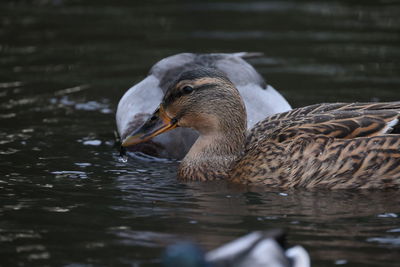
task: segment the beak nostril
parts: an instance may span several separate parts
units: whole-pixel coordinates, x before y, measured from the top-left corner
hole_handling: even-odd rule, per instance
[[[158,117],[154,115],[149,119],[152,121],[156,120],[157,118]]]

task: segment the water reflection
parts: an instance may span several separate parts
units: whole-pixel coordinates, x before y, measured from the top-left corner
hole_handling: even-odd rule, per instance
[[[160,191],[157,184],[147,183],[142,187],[123,187],[132,192],[125,198],[125,203],[133,203],[128,207],[118,208],[136,214],[130,218],[146,218],[150,221],[168,223],[168,233],[174,233],[198,241],[205,247],[210,249],[241,235],[245,234],[250,229],[267,229],[279,227],[284,227],[290,229],[290,242],[299,243],[311,250],[311,254],[320,259],[356,259],[362,262],[379,262],[374,256],[355,256],[351,248],[355,247],[364,248],[371,247],[364,242],[376,242],[398,246],[396,242],[398,237],[369,238],[376,234],[386,236],[385,232],[390,231],[394,220],[383,221],[382,212],[391,211],[383,214],[400,214],[399,203],[389,200],[397,195],[397,191],[389,192],[367,192],[361,193],[339,192],[312,192],[308,191],[268,192],[251,191],[235,188],[228,184],[222,183],[217,183],[213,185],[197,183],[174,186],[172,191],[164,187]],[[139,223],[135,228],[154,229],[148,226],[144,227]],[[141,213],[137,213],[136,205],[140,206]],[[331,247],[328,253],[324,247]],[[131,239],[137,238],[133,233]]]

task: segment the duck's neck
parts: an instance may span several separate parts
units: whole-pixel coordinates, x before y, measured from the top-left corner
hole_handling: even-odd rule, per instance
[[[227,178],[232,164],[240,154],[244,146],[246,134],[246,123],[243,124],[232,129],[222,127],[223,130],[210,133],[201,133],[199,137],[181,163],[178,173],[178,177],[182,180],[191,181],[201,181],[223,179]]]

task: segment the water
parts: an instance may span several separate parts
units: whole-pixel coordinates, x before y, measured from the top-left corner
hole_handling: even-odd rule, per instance
[[[217,1],[204,3],[200,1],[111,1],[55,0],[15,1],[5,0],[0,6],[0,266],[105,266],[109,265],[158,266],[163,247],[177,240],[194,240],[209,250],[250,231],[280,227],[289,230],[289,244],[301,244],[310,252],[314,266],[396,266],[400,258],[400,208],[398,191],[337,192],[323,191],[269,191],[258,188],[246,189],[223,183],[180,183],[175,180],[177,162],[150,162],[131,159],[126,162],[118,161],[118,152],[114,145],[114,113],[119,99],[127,88],[144,77],[153,63],[166,56],[182,52],[221,52],[254,51],[263,52],[265,56],[251,61],[268,81],[295,106],[331,101],[382,101],[399,100],[400,70],[400,1]]]

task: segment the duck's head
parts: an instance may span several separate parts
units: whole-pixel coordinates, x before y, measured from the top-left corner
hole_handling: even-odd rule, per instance
[[[246,130],[246,114],[244,104],[237,89],[223,73],[215,69],[209,68],[196,68],[182,73],[168,89],[160,105],[150,118],[145,122],[143,126],[134,132],[123,141],[122,146],[129,146],[144,142],[162,133],[173,129],[177,127],[186,127],[195,129],[202,135],[216,134],[235,131],[242,132]]]

